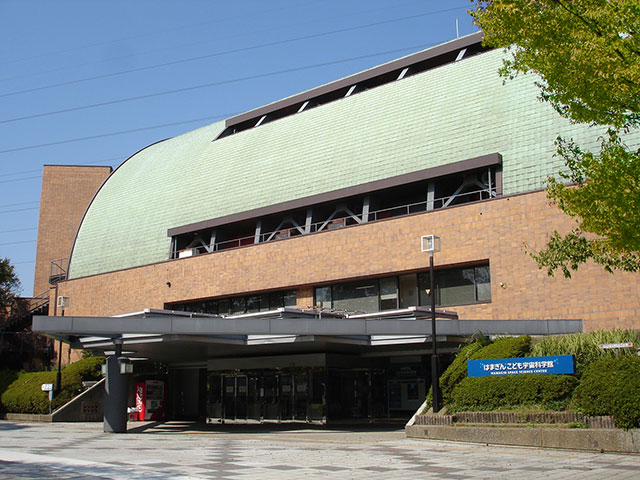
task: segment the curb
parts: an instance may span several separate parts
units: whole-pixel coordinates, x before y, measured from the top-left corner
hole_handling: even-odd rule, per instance
[[[534,447],[554,449],[580,450],[596,452],[621,453],[640,454],[640,429],[626,431],[618,429],[585,429],[522,427],[485,427],[429,425],[413,425],[405,427],[406,438],[452,441],[502,445]]]
[[[11,413],[7,413],[3,416],[5,420],[20,422],[35,422],[52,423],[52,414],[31,414]]]

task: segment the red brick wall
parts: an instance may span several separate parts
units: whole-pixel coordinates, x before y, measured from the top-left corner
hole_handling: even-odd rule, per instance
[[[490,259],[492,301],[488,303],[454,307],[462,319],[482,319],[583,318],[585,330],[605,328],[640,328],[640,275],[623,273],[607,274],[601,267],[590,264],[583,266],[570,280],[560,276],[548,277],[525,252],[525,243],[534,249],[541,248],[552,229],[567,230],[572,222],[549,204],[543,191],[352,227],[135,268],[68,281],[60,285],[60,294],[71,297],[67,315],[111,315],[151,308],[161,308],[168,302],[297,287],[300,307],[311,305],[313,297],[312,285],[354,278],[426,269],[428,257],[420,251],[420,235],[433,233],[442,236],[442,251],[436,255],[436,265],[448,265]]]
[[[86,209],[95,193],[111,171],[111,167],[98,167],[51,165],[44,165],[43,170],[39,217],[34,286],[34,296],[49,289],[50,260],[69,256],[78,227]]]

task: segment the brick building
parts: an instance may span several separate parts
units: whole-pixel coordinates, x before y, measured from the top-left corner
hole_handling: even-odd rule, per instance
[[[69,165],[45,165],[43,169],[39,216],[37,245],[33,292],[36,299],[47,296],[51,288],[58,282],[66,278],[69,256],[77,231],[87,207],[100,186],[112,171],[112,167]],[[72,360],[72,351],[66,344],[62,344],[63,356],[66,363]],[[54,315],[58,313],[53,302],[49,314]],[[53,347],[57,356],[60,345],[55,342]],[[55,287],[51,295],[55,299]]]
[[[39,318],[37,328],[70,341],[74,346],[103,351],[112,350],[114,337],[129,356],[166,363],[169,411],[174,418],[316,420],[406,415],[422,403],[430,377],[424,362],[432,350],[430,323],[432,290],[439,312],[437,341],[444,360],[471,333],[550,333],[585,329],[639,328],[639,276],[622,273],[609,274],[593,264],[584,265],[571,279],[546,276],[525,252],[542,248],[552,230],[568,231],[573,223],[549,203],[543,190],[545,179],[563,167],[553,144],[557,135],[573,138],[587,148],[597,146],[598,129],[571,124],[538,100],[533,78],[525,74],[505,84],[497,75],[504,53],[482,48],[479,33],[420,52],[153,145],[133,155],[110,175],[91,201],[75,237],[66,279],[57,284],[58,296],[68,299],[64,317]],[[421,235],[439,235],[443,249],[435,255],[435,286],[431,290],[427,256],[421,249]]]

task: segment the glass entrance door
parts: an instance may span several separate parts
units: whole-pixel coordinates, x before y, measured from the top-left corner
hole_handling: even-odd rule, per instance
[[[293,420],[298,420],[307,421],[309,416],[308,409],[308,397],[309,392],[308,375],[304,372],[303,374],[294,375],[294,384],[295,388],[293,402]]]
[[[248,395],[248,380],[247,376],[236,376],[235,379],[236,379],[235,418],[238,419],[247,419]]]
[[[223,394],[222,377],[217,375],[212,375],[208,377],[207,417],[212,418],[222,418],[223,404]]]
[[[285,372],[275,370],[249,371],[242,375],[235,373],[211,373],[208,377],[207,416],[210,421],[271,421],[295,421],[299,422],[318,421],[326,421],[327,413],[327,375],[324,369],[319,368],[314,370],[308,369],[298,369]]]
[[[223,393],[222,405],[223,403],[223,418],[227,420],[233,420],[236,418],[235,407],[235,399],[236,393],[235,376],[223,376],[222,378],[223,390],[222,395]]]
[[[294,393],[293,376],[288,374],[279,374],[279,402],[280,412],[279,419],[284,420],[289,420],[293,418],[293,398]]]
[[[278,389],[278,379],[277,375],[272,374],[263,376],[264,400],[264,419],[279,419]]]
[[[262,419],[262,399],[260,394],[261,392],[259,382],[259,378],[255,376],[250,376],[246,379],[248,380],[247,399],[247,419],[260,420]]]
[[[247,419],[248,409],[248,377],[243,375],[224,375],[222,379],[223,390],[222,393],[223,419],[228,420]]]

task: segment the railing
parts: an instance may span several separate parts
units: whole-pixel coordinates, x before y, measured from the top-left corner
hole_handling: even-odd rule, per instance
[[[458,200],[462,200],[462,203],[466,203],[483,200],[495,197],[497,193],[496,188],[481,189],[440,198],[429,201],[425,201],[388,208],[370,212],[365,220],[363,214],[354,216],[348,215],[310,224],[308,229],[303,225],[278,230],[224,241],[216,242],[213,247],[203,245],[188,248],[187,251],[192,250],[192,255],[196,255],[272,241],[285,239],[323,231],[332,230],[379,220],[404,216],[444,208],[451,205]],[[178,257],[180,250],[174,254]]]
[[[68,267],[68,258],[58,258],[50,261],[50,267],[49,284],[53,285],[62,281],[66,280],[66,278]]]
[[[11,312],[5,323],[0,328],[0,365],[6,368],[24,368],[25,362],[33,366],[34,362],[48,364],[51,358],[51,351],[49,347],[49,340],[45,337],[31,331],[32,315],[45,312],[40,311],[47,307],[49,302],[49,289],[31,298],[20,298],[15,301],[15,310]]]
[[[49,304],[49,291],[48,289],[31,298],[30,309],[29,313],[32,313],[36,311]]]
[[[10,313],[5,323],[0,328],[0,334],[4,333],[24,321],[26,317],[35,313],[39,310],[48,305],[49,301],[49,290],[47,290],[31,298],[20,298],[15,300],[15,308]]]

